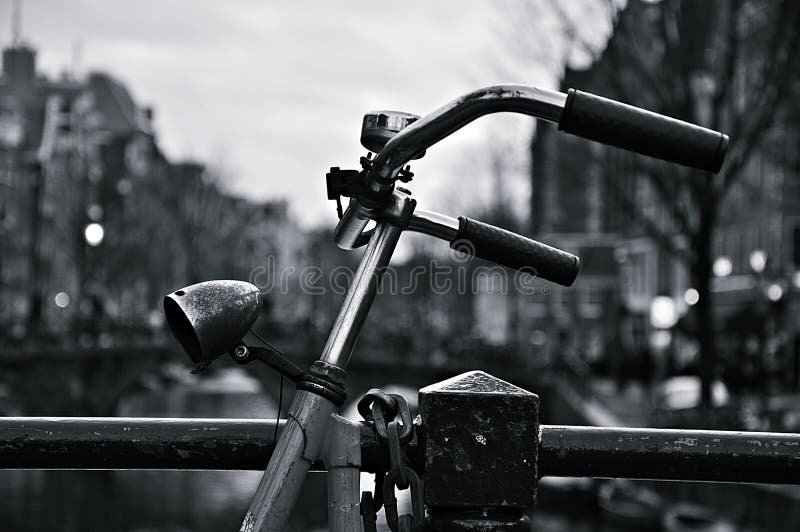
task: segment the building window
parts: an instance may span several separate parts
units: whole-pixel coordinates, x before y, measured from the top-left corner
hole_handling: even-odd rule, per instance
[[[541,293],[541,290],[537,290],[530,298],[524,298],[525,303],[525,312],[528,317],[534,319],[543,318],[548,316],[547,299],[549,296]]]
[[[598,287],[589,285],[580,289],[579,294],[580,300],[579,311],[582,318],[595,319],[601,316],[603,312],[602,290]]]
[[[561,288],[554,287],[551,293],[553,297],[554,313],[557,316],[564,317],[568,317],[572,315],[571,292],[572,291]]]

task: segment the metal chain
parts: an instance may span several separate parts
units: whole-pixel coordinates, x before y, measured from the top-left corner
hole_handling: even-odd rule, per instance
[[[382,489],[385,473],[376,473],[375,478],[375,486],[372,492],[366,491],[362,492],[362,496],[360,505],[363,524],[364,526],[364,532],[377,532],[377,513],[383,506],[383,494]]]
[[[399,436],[398,421],[393,420],[386,427],[387,437],[387,445],[389,449],[390,465],[390,472],[401,472],[398,478],[397,487],[402,490],[407,489],[409,485],[408,477],[403,473],[401,468],[405,465],[403,459],[401,445]]]
[[[423,529],[425,520],[422,481],[416,473],[407,466],[401,466],[400,470],[388,472],[383,484],[383,494],[386,519],[388,525],[392,532],[419,532]],[[395,494],[395,487],[399,487],[400,479],[403,475],[407,478],[411,493],[412,513],[398,516],[397,501]]]
[[[371,389],[358,404],[358,409],[365,420],[371,421],[378,438],[386,443],[389,451],[390,470],[384,475],[376,475],[375,497],[371,492],[362,492],[361,511],[365,532],[376,532],[376,514],[382,504],[385,508],[386,520],[389,527],[393,532],[419,532],[423,530],[425,517],[424,510],[422,482],[417,473],[408,467],[402,447],[410,442],[414,437],[414,428],[409,407],[405,398],[397,394],[389,394],[377,389]],[[410,490],[412,506],[412,513],[398,516],[396,490]],[[380,496],[380,504],[375,504]]]
[[[364,532],[377,532],[377,510],[374,503],[372,493],[368,491],[363,491],[360,503],[360,513],[362,517]]]

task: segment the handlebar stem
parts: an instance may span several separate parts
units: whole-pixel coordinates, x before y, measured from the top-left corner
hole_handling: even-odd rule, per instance
[[[513,112],[527,115],[553,122],[558,122],[566,103],[567,95],[560,92],[520,85],[498,85],[470,92],[452,101],[415,122],[390,139],[374,160],[372,167],[366,178],[367,186],[377,195],[389,193],[393,188],[395,179],[401,168],[413,158],[434,144],[483,115],[500,112]]]
[[[334,241],[340,249],[351,250],[357,248],[360,242],[362,233],[369,222],[372,218],[372,211],[363,205],[358,199],[354,198],[351,201],[342,218],[338,223],[334,231]]]
[[[401,190],[394,190],[388,201],[384,202],[380,207],[372,208],[366,206],[357,198],[352,199],[345,213],[334,231],[334,240],[339,247],[346,250],[350,250],[360,247],[368,242],[371,231],[363,231],[371,219],[381,222],[386,222],[405,230],[411,222],[416,205],[416,200],[412,199],[408,192]]]

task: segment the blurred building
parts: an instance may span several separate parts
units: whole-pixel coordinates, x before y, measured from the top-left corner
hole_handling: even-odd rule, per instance
[[[74,242],[65,231],[74,218],[77,193],[70,181],[71,169],[76,163],[70,135],[70,109],[80,93],[79,84],[67,78],[55,82],[36,75],[35,50],[21,43],[3,49],[3,73],[0,83],[0,162],[3,190],[0,196],[0,212],[3,255],[0,271],[3,323],[14,323],[18,334],[25,318],[29,326],[40,323],[47,310],[43,295],[51,289],[49,280],[52,276],[61,278],[57,283],[74,284],[73,272],[62,267],[74,252]],[[55,241],[61,244],[53,248]]]
[[[606,357],[609,364],[622,363],[613,357],[619,350],[620,324],[637,331],[643,326],[640,319],[626,317],[625,296],[621,292],[620,242],[626,227],[614,194],[604,185],[605,169],[600,159],[602,147],[574,137],[560,134],[550,124],[538,123],[532,147],[532,166],[531,233],[539,240],[569,251],[581,257],[581,271],[577,281],[569,288],[553,285],[549,294],[543,294],[523,308],[533,330],[539,331],[535,341],[548,356],[555,359],[566,356],[573,362],[595,363]],[[561,87],[587,87],[588,72],[568,70]],[[645,311],[635,294],[627,303],[634,308]],[[632,336],[638,344],[640,335]]]
[[[215,277],[245,279],[271,255],[281,264],[289,263],[298,253],[297,229],[284,202],[256,202],[229,196],[221,187],[221,170],[190,162],[172,163],[160,149],[152,126],[153,110],[137,104],[123,84],[107,73],[95,72],[81,80],[66,74],[56,81],[37,74],[35,50],[19,41],[3,50],[3,69],[0,81],[0,249],[0,323],[3,337],[19,340],[57,341],[74,338],[108,345],[122,330],[146,339],[161,326],[160,302],[163,294],[189,283]]]
[[[582,274],[572,289],[554,289],[552,298],[528,306],[549,333],[548,342],[554,352],[577,350],[591,363],[597,355],[588,351],[600,344],[607,369],[645,371],[651,360],[655,330],[651,320],[655,301],[671,300],[678,328],[692,329],[691,306],[695,301],[687,265],[673,251],[689,247],[688,238],[669,211],[675,206],[667,204],[651,180],[643,178],[638,156],[555,132],[555,127],[539,124],[532,146],[532,232],[540,239],[569,249],[582,257]],[[764,140],[750,157],[741,179],[734,184],[721,206],[714,240],[715,278],[713,282],[718,328],[731,332],[720,336],[723,367],[742,363],[734,352],[746,342],[760,365],[772,355],[772,372],[785,372],[786,385],[800,385],[800,344],[797,320],[789,317],[798,310],[798,270],[800,266],[800,166],[796,148],[800,140],[797,104],[776,118],[774,126],[763,132]],[[666,109],[653,99],[655,85],[672,72],[662,62],[660,4],[631,0],[620,15],[606,48],[587,70],[566,69],[561,89],[576,88],[680,117],[680,109]],[[764,39],[763,22],[752,19],[765,16],[757,1],[744,4],[736,24],[746,51],[749,39]],[[736,79],[729,80],[734,96],[751,89],[753,78],[758,76],[762,55],[742,53]],[[677,371],[696,362],[696,344],[677,334],[672,337],[670,366]],[[702,25],[717,23],[701,18],[683,20],[698,27],[685,33],[715,31]],[[660,164],[665,186],[679,169]],[[632,202],[648,221],[640,224],[631,208]],[[674,204],[691,210],[691,205],[676,196]],[[656,231],[646,230],[649,222]]]

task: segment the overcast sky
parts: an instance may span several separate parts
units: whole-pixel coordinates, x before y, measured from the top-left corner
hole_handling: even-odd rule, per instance
[[[557,57],[564,56],[565,40],[559,36],[556,19],[544,11],[530,17],[530,33],[516,39],[513,28],[526,28],[527,21],[515,11],[516,1],[482,2],[407,0],[400,2],[217,1],[29,0],[23,1],[23,39],[38,49],[40,70],[52,76],[77,64],[79,73],[100,68],[126,83],[138,103],[154,107],[159,144],[173,160],[191,158],[223,166],[227,175],[225,186],[235,193],[256,198],[286,198],[303,225],[335,222],[334,209],[325,199],[324,176],[329,166],[356,167],[365,150],[358,143],[362,113],[372,109],[396,109],[423,115],[460,94],[485,85],[507,82],[553,87],[557,84],[552,67],[517,51],[541,42]],[[458,215],[487,203],[496,183],[491,174],[491,160],[501,154],[505,165],[504,198],[521,214],[527,214],[527,151],[532,123],[529,118],[497,115],[483,118],[430,150],[424,159],[414,164],[414,192],[423,206]],[[10,21],[12,0],[0,0],[0,21]],[[10,24],[1,24],[0,42],[10,42]],[[604,39],[605,25],[600,24],[593,30]]]

